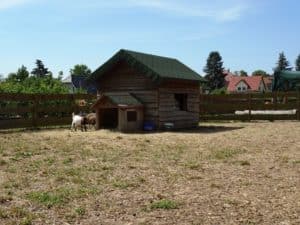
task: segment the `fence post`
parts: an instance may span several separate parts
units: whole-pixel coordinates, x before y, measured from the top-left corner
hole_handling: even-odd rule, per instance
[[[297,97],[297,107],[298,105],[297,109],[298,107],[297,112],[297,120],[299,120],[300,122],[300,88],[298,88]]]
[[[38,99],[36,95],[31,96],[33,97],[32,99],[33,103],[32,108],[32,127],[36,128],[38,125],[37,121],[38,119]]]
[[[251,102],[252,98],[251,100],[252,96],[249,92],[248,97],[248,107],[249,111],[248,116],[248,120],[251,121],[251,112],[252,104],[251,106],[252,102],[252,100]]]

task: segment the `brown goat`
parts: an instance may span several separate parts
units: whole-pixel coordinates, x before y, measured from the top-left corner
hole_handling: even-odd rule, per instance
[[[85,118],[84,123],[89,125],[89,129],[91,125],[94,126],[95,129],[96,123],[96,113],[90,113],[86,115]]]

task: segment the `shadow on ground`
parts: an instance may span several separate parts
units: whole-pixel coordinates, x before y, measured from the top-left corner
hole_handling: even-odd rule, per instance
[[[225,132],[242,129],[245,127],[239,126],[235,126],[227,127],[229,126],[210,125],[204,126],[206,125],[202,125],[197,127],[188,129],[168,130],[154,131],[146,132],[148,131],[134,132],[126,132],[124,133],[131,134],[148,134],[163,133],[167,132],[176,133],[188,133],[192,134],[203,133],[212,133]],[[12,129],[4,130],[0,130],[0,134],[20,133],[27,132],[34,132],[45,131],[50,130],[48,131],[55,130],[70,130],[69,127],[65,126],[66,127],[62,126],[58,127],[48,127],[32,129],[26,128]],[[120,131],[116,130],[111,130],[109,131],[117,133]],[[88,132],[98,132],[96,131],[92,129],[93,130],[88,130]],[[78,130],[77,132],[83,132],[79,130]]]

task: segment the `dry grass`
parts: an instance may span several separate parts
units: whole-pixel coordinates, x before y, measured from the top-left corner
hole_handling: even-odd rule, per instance
[[[187,132],[143,134],[123,134],[107,131],[73,133],[67,130],[59,130],[15,132],[0,132],[0,224],[164,224],[300,224],[300,204],[300,122],[275,122],[273,123],[246,123],[204,124],[197,130]]]

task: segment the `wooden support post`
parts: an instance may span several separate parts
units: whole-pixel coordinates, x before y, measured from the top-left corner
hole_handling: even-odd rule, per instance
[[[251,121],[251,112],[252,104],[251,106],[252,102],[252,100],[251,102],[252,98],[251,100],[252,96],[249,92],[248,97],[248,107],[249,111],[248,116],[248,120]]]
[[[161,126],[160,128],[160,90],[158,86],[157,91],[157,113],[158,111],[157,120],[157,130],[160,130]]]
[[[33,96],[32,101],[33,101],[32,108],[32,127],[37,128],[38,124],[38,100],[37,96]]]
[[[297,120],[300,121],[300,89],[299,87],[297,94]]]

